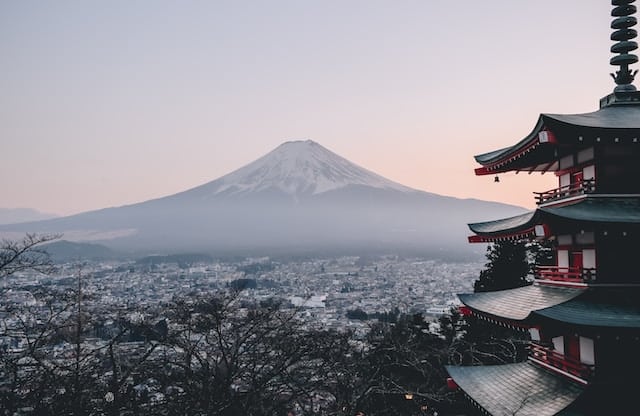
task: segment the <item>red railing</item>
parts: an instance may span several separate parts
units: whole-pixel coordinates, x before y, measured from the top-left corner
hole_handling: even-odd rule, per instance
[[[530,343],[530,356],[535,359],[549,365],[555,369],[566,372],[583,380],[588,381],[593,375],[595,367],[581,362],[579,360],[565,356],[550,348],[544,347],[535,343]]]
[[[542,192],[534,192],[536,195],[536,201],[538,205],[551,201],[576,195],[580,195],[590,193],[595,191],[595,179],[586,179],[576,183],[559,187],[554,189]]]
[[[575,283],[589,283],[595,281],[596,277],[596,268],[570,267],[548,266],[537,266],[535,272],[535,277],[542,280],[546,280]]]

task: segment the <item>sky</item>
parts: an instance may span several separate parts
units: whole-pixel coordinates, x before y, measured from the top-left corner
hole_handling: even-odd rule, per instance
[[[68,1],[0,0],[0,208],[28,207],[59,216],[134,203],[179,192],[216,179],[252,161],[288,140],[311,139],[367,169],[413,188],[463,198],[476,198],[534,207],[533,191],[543,191],[558,186],[553,174],[503,174],[497,184],[491,176],[474,176],[474,155],[512,145],[531,132],[540,113],[583,113],[597,110],[599,98],[612,92],[614,85],[610,75],[610,0],[442,0],[358,0],[170,1],[158,0]]]

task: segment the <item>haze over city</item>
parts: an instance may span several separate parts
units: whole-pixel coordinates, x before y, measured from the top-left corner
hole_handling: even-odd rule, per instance
[[[494,1],[424,2],[416,1],[230,2],[119,1],[104,3],[73,1],[51,2],[3,2],[0,6],[0,51],[3,73],[0,77],[0,135],[4,141],[0,160],[0,208],[30,207],[59,216],[138,202],[179,192],[215,179],[259,157],[287,140],[310,138],[350,160],[392,180],[417,189],[464,198],[492,200],[529,207],[535,203],[530,191],[555,187],[554,175],[503,175],[499,184],[490,177],[475,177],[473,155],[512,144],[530,132],[540,112],[580,113],[597,109],[597,98],[610,93],[609,39],[609,2],[592,0],[516,2]]]

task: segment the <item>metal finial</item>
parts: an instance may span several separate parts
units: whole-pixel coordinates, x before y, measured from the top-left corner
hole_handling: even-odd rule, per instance
[[[638,71],[631,71],[628,65],[638,62],[638,57],[633,54],[629,54],[630,51],[636,50],[638,46],[637,42],[629,40],[637,37],[637,31],[631,28],[637,24],[636,17],[630,16],[636,12],[636,8],[632,3],[636,0],[612,0],[613,9],[610,15],[614,18],[611,24],[611,28],[616,30],[611,34],[611,40],[618,41],[611,48],[611,52],[619,54],[610,59],[610,64],[621,67],[615,74],[611,74],[617,85],[614,90],[615,92],[626,91],[634,91],[637,89],[632,84],[635,76]]]

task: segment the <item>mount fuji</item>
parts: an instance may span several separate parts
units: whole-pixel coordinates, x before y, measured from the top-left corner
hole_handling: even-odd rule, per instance
[[[199,194],[204,197],[223,196],[243,196],[275,192],[295,198],[299,197],[317,195],[351,186],[362,186],[376,189],[393,190],[403,192],[414,192],[411,188],[401,185],[356,165],[311,140],[285,142],[263,157],[221,178],[178,195]]]
[[[354,164],[311,140],[286,142],[261,158],[222,177],[197,187],[169,196],[126,206],[110,208],[42,221],[0,226],[0,235],[28,232],[63,233],[66,240],[100,242],[112,248],[143,253],[201,251],[230,254],[249,253],[273,254],[278,253],[332,253],[409,250],[446,256],[455,252],[469,252],[466,223],[525,212],[523,208],[492,202],[448,197],[413,189],[390,180]]]

